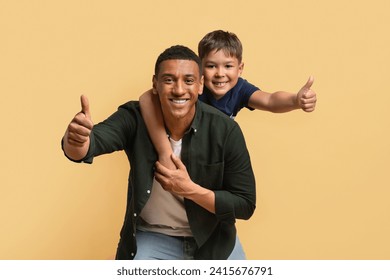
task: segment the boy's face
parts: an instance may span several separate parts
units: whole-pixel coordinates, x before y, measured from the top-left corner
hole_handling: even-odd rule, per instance
[[[236,85],[239,78],[242,72],[244,64],[239,62],[237,58],[228,55],[222,50],[217,51],[213,50],[207,56],[203,58],[202,62],[204,78],[204,85],[210,90],[214,97],[214,98],[219,99],[225,95],[228,91]]]

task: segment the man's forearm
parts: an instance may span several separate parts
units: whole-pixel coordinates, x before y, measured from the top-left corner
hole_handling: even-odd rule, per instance
[[[201,186],[194,183],[192,188],[192,192],[185,197],[193,201],[210,212],[215,214],[215,196],[214,192],[208,189],[201,187]]]
[[[72,142],[68,137],[68,132],[66,132],[63,138],[63,149],[67,157],[68,157],[73,160],[77,161],[82,159],[87,155],[89,148],[90,141],[88,137],[88,141],[81,144],[82,143],[70,143]]]

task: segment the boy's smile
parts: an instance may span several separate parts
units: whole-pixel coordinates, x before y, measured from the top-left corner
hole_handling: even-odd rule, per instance
[[[202,61],[204,77],[204,85],[210,90],[213,95],[215,99],[220,99],[231,89],[237,84],[238,79],[242,72],[244,64],[240,63],[237,58],[229,55],[222,50],[217,51],[213,50]]]
[[[213,84],[215,87],[222,88],[228,83],[226,82],[213,82]]]

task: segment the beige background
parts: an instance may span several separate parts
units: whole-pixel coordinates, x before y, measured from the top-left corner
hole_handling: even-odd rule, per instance
[[[175,44],[184,44],[196,50],[197,43],[207,32],[217,29],[229,30],[237,34],[244,44],[245,78],[267,91],[285,90],[297,91],[312,74],[315,78],[313,89],[318,93],[317,111],[310,114],[299,111],[279,115],[260,111],[252,112],[244,110],[237,118],[245,134],[257,180],[258,198],[257,209],[251,221],[238,221],[239,235],[250,259],[390,259],[390,186],[389,173],[390,139],[389,110],[390,96],[389,73],[390,57],[389,18],[390,2],[386,0],[270,1],[151,1],[86,1],[0,0],[0,90],[1,94],[0,259],[108,259],[114,254],[124,214],[127,181],[128,163],[123,152],[95,159],[94,165],[79,165],[69,162],[61,153],[60,140],[69,121],[80,110],[79,97],[82,92],[90,98],[93,121],[101,121],[127,100],[135,99],[150,86],[155,58],[165,48]]]

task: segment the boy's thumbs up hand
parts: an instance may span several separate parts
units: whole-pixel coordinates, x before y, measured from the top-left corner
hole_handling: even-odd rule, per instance
[[[77,113],[68,126],[66,135],[66,139],[69,144],[75,146],[82,147],[85,143],[89,141],[89,136],[93,127],[93,123],[91,117],[89,103],[87,96],[82,95],[80,99],[81,101],[81,112]]]
[[[308,80],[304,86],[300,89],[297,95],[297,101],[299,105],[300,108],[306,112],[311,112],[315,110],[316,103],[317,99],[316,94],[311,88],[313,84],[314,80],[314,79],[311,75]]]

